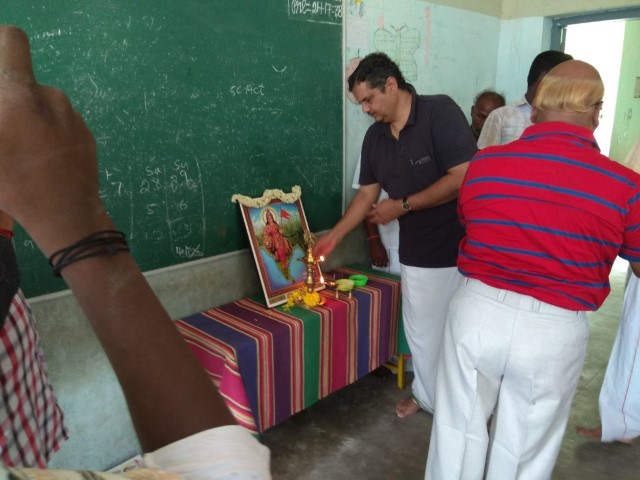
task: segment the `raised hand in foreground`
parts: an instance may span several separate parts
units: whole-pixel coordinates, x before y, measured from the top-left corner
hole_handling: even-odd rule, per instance
[[[61,91],[37,84],[33,73],[28,40],[24,32],[13,26],[0,26],[0,208],[15,218],[31,236],[46,256],[66,248],[66,266],[59,271],[75,295],[99,339],[121,384],[139,440],[146,453],[200,433],[193,440],[196,444],[173,452],[172,465],[163,464],[159,456],[153,457],[154,464],[170,470],[175,461],[184,465],[206,461],[214,468],[219,461],[226,461],[224,468],[238,466],[239,479],[251,464],[256,479],[268,477],[268,450],[248,435],[240,439],[235,431],[220,436],[220,430],[213,431],[214,440],[206,434],[215,428],[235,423],[217,390],[185,343],[128,252],[113,248],[115,243],[103,239],[110,234],[95,234],[116,229],[99,198],[95,142],[84,122]],[[238,458],[230,464],[224,446],[225,438]],[[219,478],[210,471],[197,475],[194,469],[188,478]],[[119,236],[117,246],[124,246]]]

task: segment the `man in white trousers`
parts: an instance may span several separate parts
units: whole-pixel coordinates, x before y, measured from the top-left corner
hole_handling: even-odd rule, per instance
[[[625,290],[620,322],[604,378],[599,398],[601,425],[593,428],[578,426],[577,431],[580,435],[608,442],[630,443],[635,437],[640,436],[640,281],[632,274],[628,280]],[[625,160],[624,164],[640,174],[640,140],[638,140]]]
[[[629,261],[634,273],[640,276],[640,175],[601,154],[593,135],[599,120],[604,88],[599,72],[587,63],[571,60],[554,67],[541,82],[534,100],[532,116],[534,124],[525,130],[520,139],[506,145],[484,148],[472,159],[459,194],[459,214],[466,231],[460,246],[458,268],[465,278],[449,305],[437,381],[435,412],[426,470],[428,480],[465,479],[519,480],[551,478],[586,352],[589,333],[586,311],[599,308],[610,291],[608,276],[617,254]],[[494,415],[488,432],[487,420]]]
[[[640,436],[640,363],[639,351],[640,343],[640,280],[632,274],[626,287],[620,324],[605,375],[600,395],[599,402],[601,420],[600,437],[602,442],[608,442],[617,441],[623,443],[629,443],[636,437]]]
[[[328,255],[343,238],[366,218],[374,224],[386,224],[398,218],[400,229],[399,252],[404,326],[413,361],[414,376],[411,398],[402,399],[396,406],[397,415],[404,418],[422,409],[433,412],[435,396],[435,383],[448,301],[462,279],[456,268],[458,244],[463,232],[456,213],[456,197],[470,158],[478,150],[464,114],[451,98],[444,95],[418,95],[413,87],[406,82],[397,65],[384,54],[374,53],[364,58],[349,78],[349,88],[365,113],[373,117],[376,122],[370,126],[362,143],[360,188],[340,221],[325,235],[319,238],[314,250],[316,255]],[[390,198],[377,201],[381,188],[388,192]]]
[[[399,223],[396,219],[386,224],[375,225],[366,219],[363,223],[367,237],[367,246],[369,253],[372,268],[397,275],[400,275],[399,245]],[[352,186],[356,190],[360,188],[359,182],[361,166],[361,158],[359,158],[354,175]],[[381,190],[377,202],[390,198],[385,190]]]

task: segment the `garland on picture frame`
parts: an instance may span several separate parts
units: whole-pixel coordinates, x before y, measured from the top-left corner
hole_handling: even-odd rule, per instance
[[[239,203],[248,207],[255,208],[260,208],[269,205],[272,200],[280,200],[285,203],[293,203],[301,198],[301,187],[296,185],[292,187],[291,193],[286,193],[280,189],[270,189],[264,190],[262,197],[254,198],[239,194],[232,195],[231,200],[232,203]]]

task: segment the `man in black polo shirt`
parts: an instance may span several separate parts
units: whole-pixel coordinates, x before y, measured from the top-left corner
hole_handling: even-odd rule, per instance
[[[317,255],[328,255],[343,238],[366,218],[380,225],[398,218],[400,226],[400,255],[405,330],[413,358],[414,376],[411,398],[401,400],[396,407],[397,415],[404,418],[422,408],[433,413],[437,369],[445,317],[450,297],[459,284],[461,278],[456,267],[458,245],[463,233],[457,217],[457,195],[469,161],[478,149],[463,112],[450,97],[443,95],[424,96],[416,94],[415,89],[405,81],[397,65],[382,53],[372,53],[363,59],[348,80],[350,90],[364,111],[377,121],[367,131],[362,145],[361,160],[360,188],[344,215],[329,233],[319,239],[314,250]],[[387,191],[390,198],[377,202],[381,187]]]

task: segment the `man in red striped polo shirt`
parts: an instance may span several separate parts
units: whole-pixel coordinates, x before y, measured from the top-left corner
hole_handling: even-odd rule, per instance
[[[598,124],[604,89],[599,73],[587,63],[571,60],[554,67],[542,81],[534,101],[533,124],[512,144],[481,150],[471,162],[459,195],[459,213],[467,234],[461,241],[458,268],[466,278],[450,304],[437,382],[435,415],[427,466],[427,479],[526,478],[546,479],[551,477],[585,356],[589,333],[585,311],[598,309],[610,291],[608,276],[617,254],[630,261],[634,273],[640,277],[640,175],[600,154],[593,132]],[[486,423],[494,412],[490,433]]]

